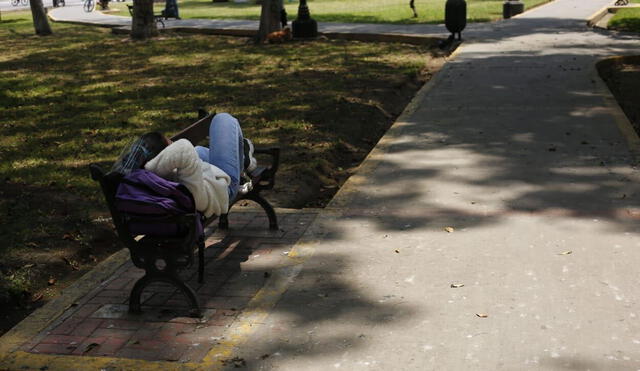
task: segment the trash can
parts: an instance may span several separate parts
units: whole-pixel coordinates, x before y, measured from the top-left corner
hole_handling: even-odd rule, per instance
[[[173,18],[180,19],[178,9],[177,0],[166,0],[165,3],[165,8],[162,13],[166,20],[168,18]]]
[[[508,19],[516,15],[524,12],[524,3],[518,0],[508,0],[503,3],[503,17],[504,19]]]
[[[456,33],[458,34],[458,39],[461,40],[461,32],[466,26],[466,13],[467,5],[465,0],[447,0],[445,4],[445,25],[447,29],[452,33],[452,38],[454,38]]]

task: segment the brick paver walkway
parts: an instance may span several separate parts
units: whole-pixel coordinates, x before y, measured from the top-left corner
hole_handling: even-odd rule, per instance
[[[213,346],[225,338],[225,332],[261,288],[273,269],[281,263],[292,246],[302,235],[315,217],[316,212],[304,212],[279,214],[280,231],[269,231],[267,218],[261,212],[235,212],[230,215],[230,231],[217,231],[207,239],[205,258],[205,283],[197,284],[195,267],[183,272],[190,286],[196,290],[204,314],[202,318],[187,317],[188,310],[187,303],[180,292],[165,284],[152,284],[143,294],[143,313],[138,315],[128,314],[128,296],[135,281],[143,275],[144,271],[135,267],[129,262],[122,266],[111,279],[96,288],[79,302],[71,306],[57,321],[21,347],[24,352],[84,356],[111,356],[154,361],[158,360],[188,362],[199,362]]]

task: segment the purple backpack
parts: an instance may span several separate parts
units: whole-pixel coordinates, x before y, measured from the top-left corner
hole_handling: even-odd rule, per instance
[[[135,169],[121,179],[115,197],[115,208],[124,215],[147,217],[156,217],[196,213],[194,200],[191,194],[184,185],[167,180],[153,173],[143,169]],[[131,222],[127,224],[131,233],[135,235],[172,236],[179,236],[187,233],[179,225],[170,223],[152,223],[148,224]],[[203,234],[202,218],[198,216],[196,226],[197,234]]]

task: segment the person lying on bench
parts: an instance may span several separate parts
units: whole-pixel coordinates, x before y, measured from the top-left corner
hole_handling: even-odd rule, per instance
[[[239,192],[241,175],[245,168],[248,173],[257,166],[256,161],[253,157],[253,144],[243,136],[238,120],[227,112],[214,115],[209,128],[209,147],[195,146],[187,139],[181,139],[174,142],[157,132],[146,133],[125,150],[111,170],[125,175],[133,169],[143,168],[164,178],[181,183],[187,187],[193,196],[197,210],[203,213],[206,218],[227,213],[230,205]]]

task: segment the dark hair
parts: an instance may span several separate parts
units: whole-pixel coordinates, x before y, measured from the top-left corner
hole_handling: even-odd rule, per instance
[[[114,165],[112,171],[118,172],[124,174],[128,174],[131,170],[143,168],[146,163],[158,155],[162,150],[168,146],[167,139],[161,134],[157,132],[150,132],[145,134],[128,146],[124,150]]]
[[[144,145],[149,152],[148,155],[150,156],[146,159],[145,163],[153,158],[159,154],[168,145],[167,140],[161,133],[157,132],[149,132],[141,136],[140,140],[144,143]]]

